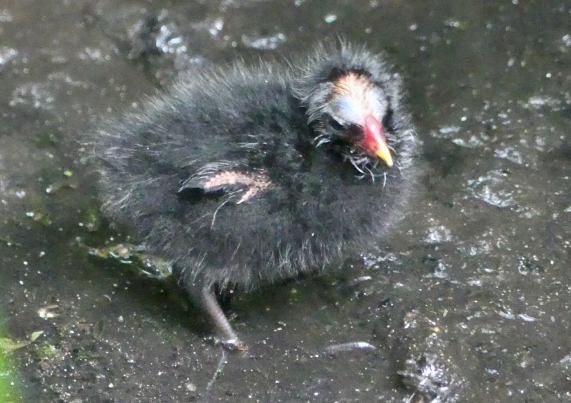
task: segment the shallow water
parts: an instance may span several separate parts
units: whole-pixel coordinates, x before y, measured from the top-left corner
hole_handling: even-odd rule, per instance
[[[388,1],[121,1],[4,0],[0,5],[0,277],[0,298],[12,337],[22,339],[41,329],[45,335],[12,355],[20,370],[23,397],[29,401],[145,401],[240,400],[267,401],[562,401],[571,399],[570,279],[571,251],[571,4],[562,0],[548,2]],[[91,172],[78,155],[77,134],[133,106],[143,96],[166,84],[179,72],[193,66],[226,63],[238,57],[252,59],[305,50],[314,41],[339,35],[386,53],[406,78],[411,107],[423,141],[420,185],[407,217],[379,247],[344,261],[342,274],[296,281],[232,299],[235,328],[252,347],[247,356],[225,355],[208,337],[208,328],[174,285],[140,276],[128,259],[95,258],[88,250],[130,240],[99,217]]]

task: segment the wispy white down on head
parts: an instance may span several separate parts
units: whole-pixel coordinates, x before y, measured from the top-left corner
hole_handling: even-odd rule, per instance
[[[335,93],[329,105],[329,113],[336,118],[339,122],[347,124],[357,124],[362,125],[368,115],[372,115],[381,121],[386,112],[388,104],[382,91],[377,87],[371,84],[367,78],[357,76],[353,74],[348,74],[338,79],[335,85]]]

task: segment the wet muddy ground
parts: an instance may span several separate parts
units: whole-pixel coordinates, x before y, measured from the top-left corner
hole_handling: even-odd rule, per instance
[[[566,1],[318,1],[220,1],[4,0],[0,2],[0,280],[1,327],[15,340],[25,340],[35,331],[45,332],[33,343],[9,354],[16,368],[0,373],[1,379],[11,378],[24,401],[411,401],[418,402],[497,401],[557,402],[571,400],[571,30],[571,4]],[[251,347],[247,355],[225,354],[209,336],[208,327],[173,283],[144,274],[145,264],[128,255],[129,235],[117,232],[99,215],[92,173],[79,153],[78,135],[104,120],[136,106],[142,96],[166,85],[182,70],[244,58],[248,60],[303,51],[313,42],[339,35],[386,53],[406,78],[410,104],[422,138],[421,181],[406,219],[376,248],[337,264],[342,274],[302,279],[234,298],[230,307],[234,325]]]

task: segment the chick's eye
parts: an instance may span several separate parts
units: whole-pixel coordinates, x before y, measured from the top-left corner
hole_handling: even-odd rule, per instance
[[[344,127],[340,122],[335,119],[331,117],[329,123],[331,127],[335,130],[343,130],[344,128]]]

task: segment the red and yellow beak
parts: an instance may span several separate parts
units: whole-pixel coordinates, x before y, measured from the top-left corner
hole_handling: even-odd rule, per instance
[[[372,156],[374,156],[384,161],[389,168],[393,166],[393,160],[384,135],[384,131],[381,123],[377,118],[372,115],[368,115],[366,118],[363,126],[364,130],[364,138],[361,144],[361,146],[365,152]]]

